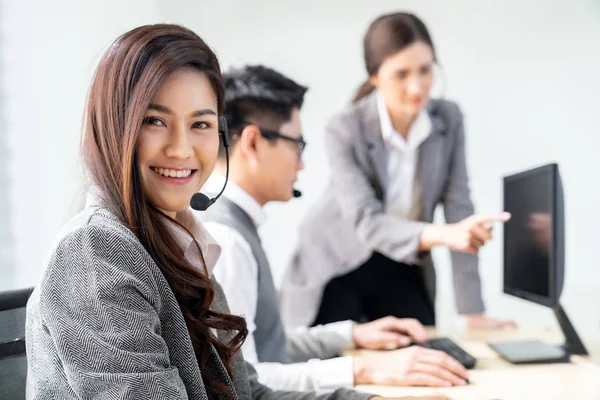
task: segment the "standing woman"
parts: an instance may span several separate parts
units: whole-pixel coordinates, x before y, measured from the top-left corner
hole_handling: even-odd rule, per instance
[[[451,250],[456,301],[459,313],[468,315],[469,326],[475,328],[497,328],[511,323],[487,319],[485,315],[476,253],[491,236],[492,222],[506,220],[508,215],[474,216],[467,175],[463,118],[457,105],[449,101],[430,98],[436,59],[434,44],[423,22],[410,13],[395,13],[381,16],[372,22],[364,38],[364,56],[368,79],[359,89],[352,104],[331,119],[326,130],[326,148],[331,171],[331,181],[323,197],[310,212],[300,229],[298,246],[282,285],[283,317],[289,325],[323,324],[347,319],[374,320],[388,315],[416,318],[425,325],[434,325],[435,273],[430,251],[436,245],[446,246]],[[432,224],[435,207],[443,204],[447,225]]]
[[[26,333],[28,364],[27,398],[32,399],[276,399],[316,399],[315,393],[274,392],[258,383],[253,368],[243,362],[239,349],[247,333],[245,319],[230,314],[221,288],[212,279],[212,271],[221,249],[189,211],[190,198],[201,189],[215,166],[219,144],[219,134],[224,135],[224,125],[219,123],[224,107],[224,90],[219,62],[209,47],[193,32],[175,25],[153,25],[137,28],[121,36],[108,50],[99,64],[89,93],[83,141],[83,157],[93,187],[86,208],[69,223],[51,251],[45,271],[28,304]],[[372,396],[343,390],[319,398],[367,399]]]

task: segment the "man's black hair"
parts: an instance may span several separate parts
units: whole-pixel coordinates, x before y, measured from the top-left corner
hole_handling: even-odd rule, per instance
[[[304,96],[308,88],[299,84],[273,69],[260,65],[255,65],[233,69],[223,74],[225,89],[225,115],[228,123],[229,141],[233,146],[245,126],[252,123],[266,129],[279,130],[282,125],[290,120],[294,108],[301,108],[304,100]],[[220,156],[224,156],[224,151],[221,146]]]

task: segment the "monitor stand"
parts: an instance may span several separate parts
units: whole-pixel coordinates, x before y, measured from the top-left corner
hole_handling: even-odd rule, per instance
[[[564,344],[557,346],[550,345],[537,340],[519,341],[495,342],[489,343],[490,347],[508,361],[515,364],[565,363],[563,362],[570,362],[570,355],[588,355],[588,352],[575,330],[562,306],[559,303],[553,310],[565,338]]]
[[[565,343],[561,347],[567,352],[572,355],[580,355],[587,356],[589,354],[574,327],[571,323],[565,311],[560,303],[555,307],[553,307],[553,311],[558,321],[565,338]]]

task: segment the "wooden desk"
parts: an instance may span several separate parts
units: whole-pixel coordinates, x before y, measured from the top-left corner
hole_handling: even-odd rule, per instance
[[[508,363],[486,345],[488,341],[496,341],[528,339],[537,339],[550,343],[560,343],[562,337],[553,329],[541,329],[533,330],[521,329],[492,332],[473,332],[454,333],[430,331],[431,336],[445,336],[453,339],[468,352],[478,359],[476,368],[470,371],[470,384],[464,387],[440,388],[395,387],[364,385],[357,386],[356,390],[387,396],[413,396],[442,393],[456,400],[539,400],[600,400],[600,367],[586,357],[573,356],[570,364],[560,364],[519,366]],[[593,357],[600,355],[600,343],[592,343],[583,339]]]

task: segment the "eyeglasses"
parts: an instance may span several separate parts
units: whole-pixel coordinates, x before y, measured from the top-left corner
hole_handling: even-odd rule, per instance
[[[298,138],[291,137],[280,133],[281,132],[267,130],[259,128],[262,136],[266,139],[274,140],[275,139],[281,139],[286,140],[292,142],[296,144],[298,149],[298,156],[301,157],[307,144],[302,137]]]
[[[280,132],[261,128],[257,125],[248,121],[245,121],[240,129],[242,130],[246,127],[252,125],[256,126],[259,130],[263,138],[270,140],[274,140],[279,139],[286,140],[292,142],[296,144],[298,153],[298,157],[301,158],[307,144],[304,140],[303,137],[297,138],[282,134]],[[237,139],[238,135],[234,135],[233,140]]]

